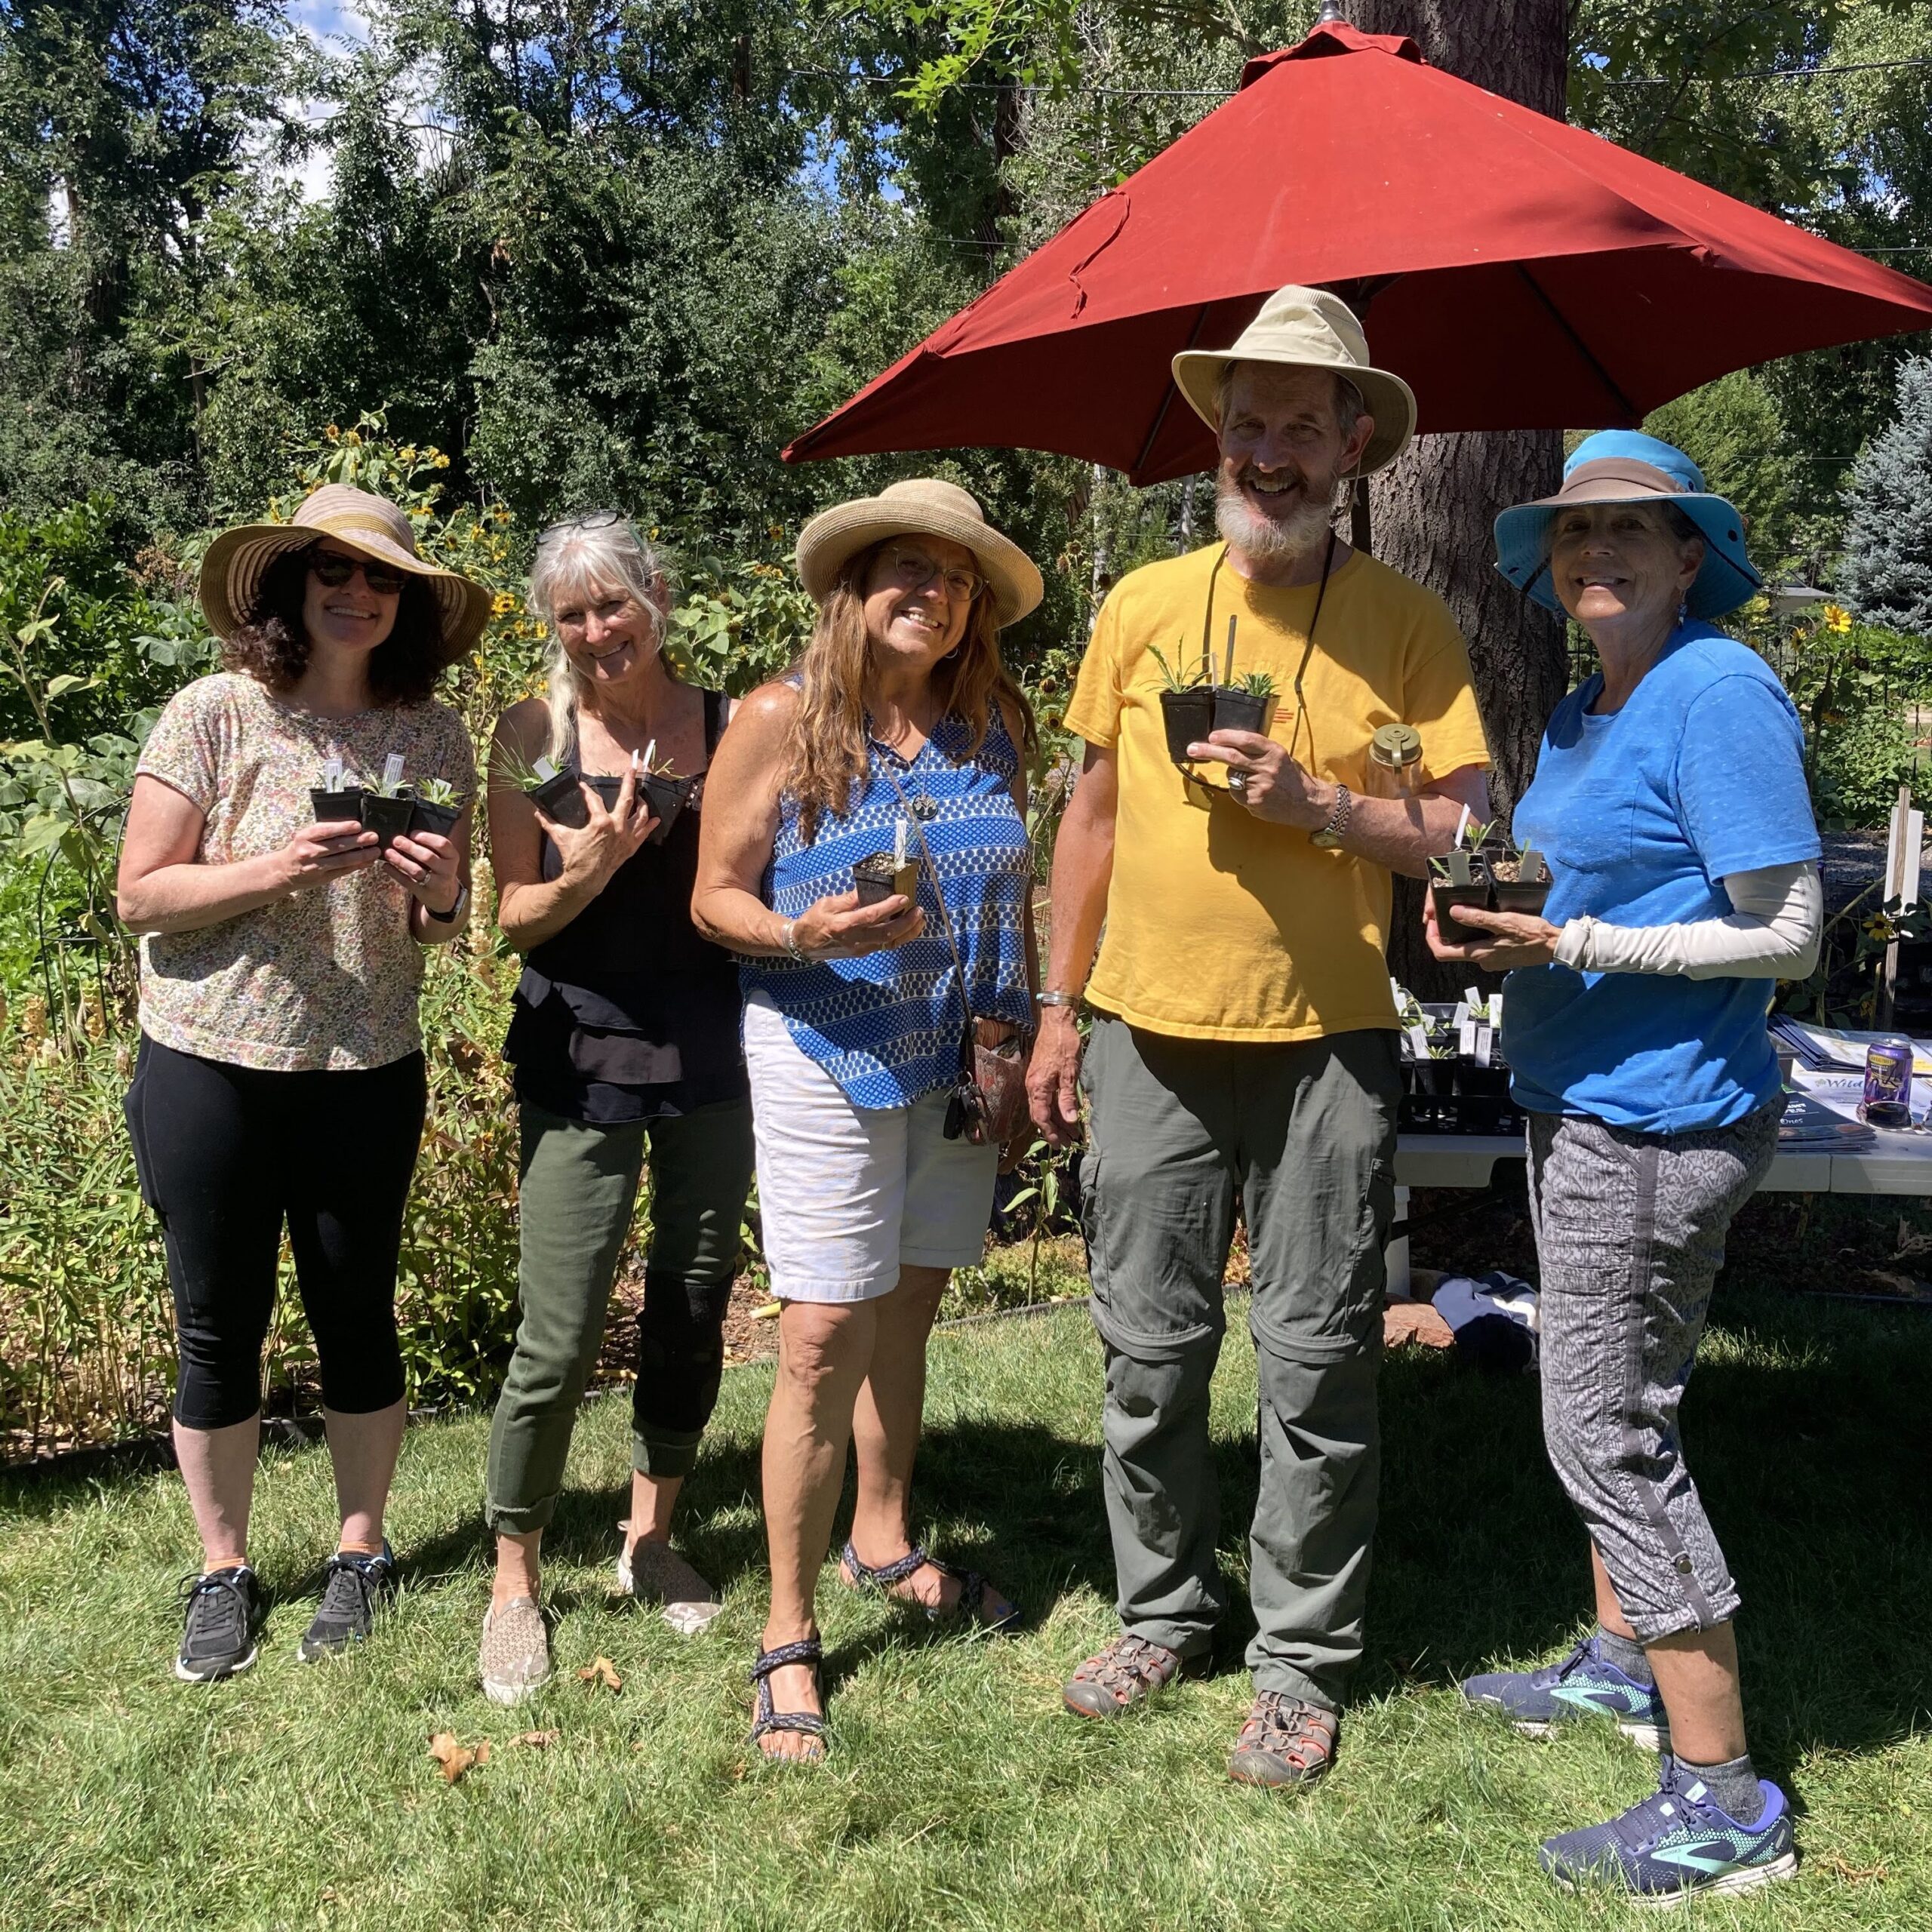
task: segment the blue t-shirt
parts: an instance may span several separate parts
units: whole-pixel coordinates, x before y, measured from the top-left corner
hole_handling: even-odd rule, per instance
[[[1582,915],[1635,927],[1722,918],[1734,910],[1719,882],[1725,875],[1817,859],[1821,851],[1804,774],[1802,734],[1797,713],[1773,672],[1750,650],[1704,623],[1681,625],[1620,710],[1604,716],[1589,714],[1603,684],[1595,675],[1559,705],[1545,733],[1534,780],[1514,815],[1516,839],[1545,854],[1553,878],[1544,916],[1555,925]],[[1503,1041],[1518,1103],[1532,1111],[1586,1115],[1640,1132],[1677,1133],[1725,1126],[1747,1117],[1778,1091],[1776,1060],[1765,1024],[1774,983],[1767,979],[1578,972],[1555,964],[1514,971],[1506,980]]]

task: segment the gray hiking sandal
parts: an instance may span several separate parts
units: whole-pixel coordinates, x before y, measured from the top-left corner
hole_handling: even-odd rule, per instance
[[[1283,1692],[1258,1690],[1228,1763],[1228,1775],[1232,1781],[1260,1786],[1309,1784],[1323,1777],[1333,1765],[1340,1723],[1335,1713]]]
[[[1207,1655],[1188,1657],[1123,1631],[1101,1651],[1082,1662],[1063,1688],[1063,1701],[1067,1709],[1083,1717],[1100,1719],[1116,1718],[1141,1704],[1180,1675],[1204,1676],[1209,1666]]]

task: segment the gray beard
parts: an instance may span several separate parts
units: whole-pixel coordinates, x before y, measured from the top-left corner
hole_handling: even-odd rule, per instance
[[[1309,498],[1281,520],[1265,517],[1253,509],[1242,496],[1238,485],[1217,484],[1215,509],[1217,531],[1231,548],[1263,563],[1287,563],[1309,553],[1330,530],[1331,518],[1327,504]]]

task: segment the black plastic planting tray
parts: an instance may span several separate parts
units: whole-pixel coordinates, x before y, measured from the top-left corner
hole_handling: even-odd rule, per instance
[[[1502,1057],[1500,1041],[1493,1039],[1490,1063],[1486,1066],[1460,1053],[1425,1061],[1415,1058],[1412,1043],[1406,1032],[1401,1035],[1402,1092],[1398,1119],[1400,1131],[1410,1134],[1476,1137],[1518,1135],[1524,1131],[1524,1114],[1509,1096],[1509,1069]],[[1433,1042],[1451,1044],[1457,1038],[1454,1002],[1420,1002]]]

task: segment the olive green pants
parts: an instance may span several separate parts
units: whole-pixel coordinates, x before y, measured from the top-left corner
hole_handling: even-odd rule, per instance
[[[1250,1597],[1258,1628],[1246,1656],[1257,1686],[1337,1709],[1360,1655],[1380,1475],[1377,1397],[1386,1229],[1391,1217],[1399,1072],[1394,1032],[1361,1031],[1279,1045],[1205,1041],[1155,1035],[1104,1017],[1095,1020],[1082,1074],[1091,1107],[1082,1179],[1094,1320],[1106,1349],[1103,1484],[1124,1629],[1191,1657],[1208,1651],[1228,1595],[1217,1566],[1218,1494],[1209,1427],[1209,1387],[1226,1327],[1223,1283],[1238,1199],[1249,1243],[1253,1290],[1249,1325],[1257,1352],[1260,1488],[1251,1534]]]
[[[513,1355],[495,1412],[488,1463],[486,1522],[497,1533],[524,1534],[546,1527],[556,1506],[578,1407],[602,1343],[610,1290],[632,1218],[648,1142],[651,1177],[651,1231],[633,1406],[634,1467],[648,1475],[681,1476],[689,1473],[718,1392],[722,1365],[721,1329],[740,1248],[743,1211],[752,1176],[752,1140],[749,1103],[736,1100],[648,1121],[605,1125],[565,1119],[525,1103],[521,1109],[519,1323]]]

